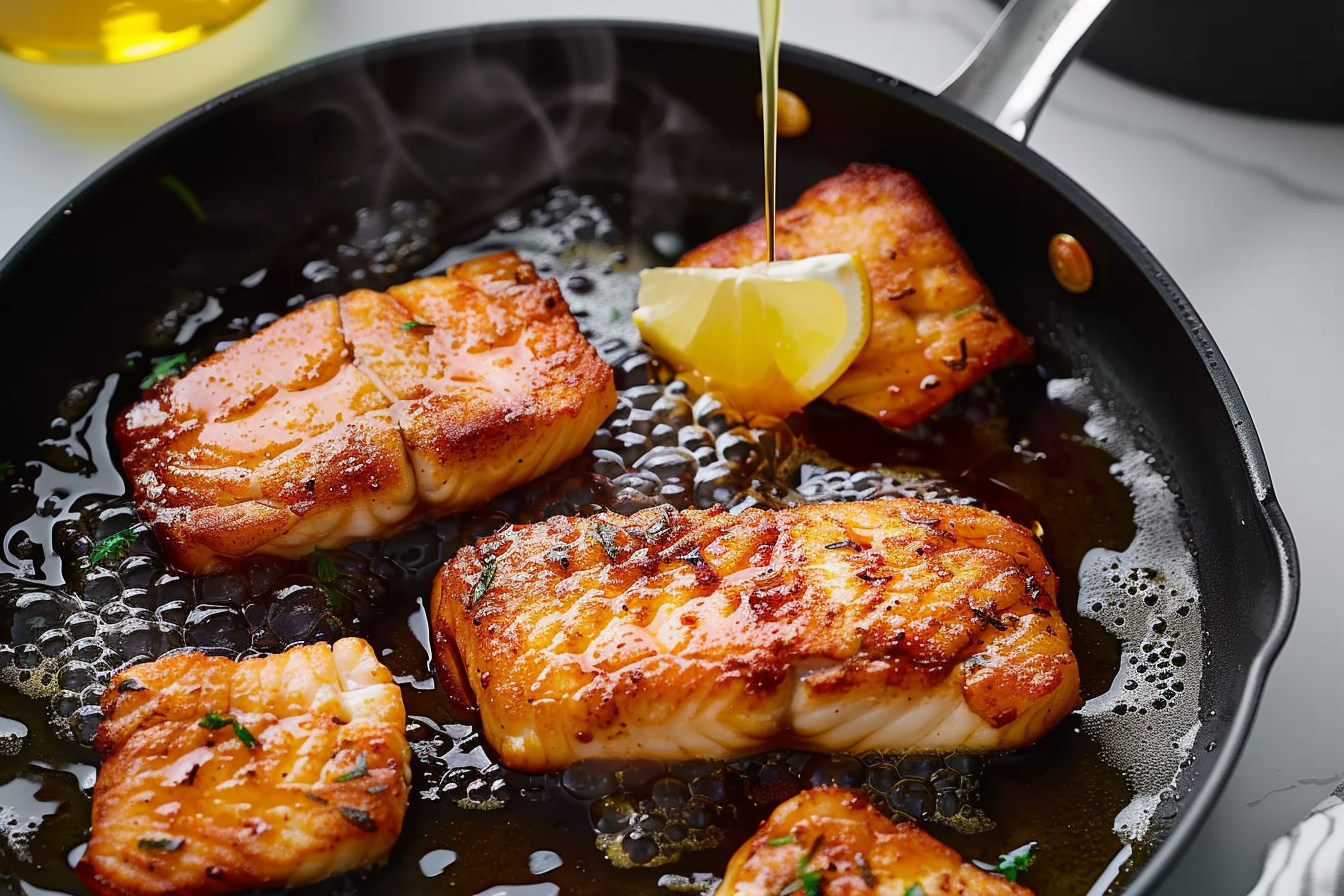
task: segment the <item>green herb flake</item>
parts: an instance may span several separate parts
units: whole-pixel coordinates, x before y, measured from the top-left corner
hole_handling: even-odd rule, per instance
[[[435,328],[435,324],[420,321],[415,319],[400,323],[399,329],[403,331],[407,331],[424,328],[429,329]]]
[[[780,892],[779,896],[802,891],[807,896],[820,896],[823,872],[819,869],[809,870],[809,866],[824,841],[824,835],[816,838],[806,855],[800,858],[798,876]]]
[[[622,318],[623,314],[619,308],[612,308],[610,312],[610,321],[613,323],[619,322]]]
[[[163,379],[180,374],[188,365],[188,355],[183,353],[173,355],[158,357],[151,360],[151,371],[139,382],[139,387],[143,390],[149,389]]]
[[[860,871],[861,877],[866,887],[870,889],[876,887],[877,879],[867,859],[862,853],[857,853],[855,861]]]
[[[360,753],[357,758],[355,766],[352,770],[338,776],[334,780],[338,782],[347,781],[363,777],[368,776],[369,772],[366,763],[366,757],[364,753]]]
[[[206,218],[204,211],[196,196],[176,175],[168,174],[157,179],[158,183],[172,192],[179,198],[198,222],[204,222]]]
[[[979,310],[980,306],[978,305],[971,305],[953,312],[952,316],[954,319],[958,319],[966,314]]]
[[[258,745],[258,741],[250,731],[234,718],[230,722],[236,737],[249,749],[253,749]]]
[[[1000,855],[1000,860],[994,870],[1010,881],[1015,882],[1019,874],[1029,868],[1035,860],[1034,850],[1037,842],[1032,841],[1005,854]]]
[[[314,558],[314,575],[325,594],[328,605],[334,612],[339,612],[342,602],[341,595],[335,585],[341,574],[332,557],[331,553],[318,547],[313,553]]]
[[[198,724],[201,727],[210,730],[218,730],[230,724],[230,720],[224,717],[216,711],[212,710],[206,713]]]
[[[370,794],[376,794],[381,793],[389,789],[387,785],[374,785],[366,788],[366,792]]]
[[[333,584],[340,576],[339,570],[329,552],[318,548],[316,552],[315,571],[317,578],[324,584]]]
[[[124,558],[129,552],[132,545],[141,532],[146,529],[145,524],[136,524],[113,534],[97,542],[88,556],[90,565],[97,565],[109,560],[118,561]]]
[[[14,467],[13,461],[5,460],[0,462],[0,474],[6,473]]]
[[[651,541],[660,537],[672,528],[672,524],[671,513],[667,505],[659,505],[658,508],[661,514],[661,519],[657,520],[649,525],[646,530],[646,540]]]
[[[776,847],[795,843],[796,839],[790,835],[767,840],[767,846]]]
[[[184,837],[172,837],[168,838],[140,838],[137,845],[141,849],[159,851],[174,852],[182,848],[185,842]]]
[[[142,691],[147,690],[147,687],[137,680],[132,678],[128,678],[117,684],[117,692],[122,693],[133,691]]]
[[[917,882],[910,885],[904,892],[903,896],[926,896],[926,892],[921,883]]]
[[[594,537],[602,547],[609,559],[613,562],[617,560],[617,550],[615,539],[617,527],[598,519],[594,527]]]
[[[473,588],[468,605],[468,609],[474,608],[488,591],[495,575],[498,557],[491,557],[485,561],[482,571]]]
[[[349,823],[365,832],[373,832],[377,830],[376,822],[368,812],[354,807],[339,805],[338,810]]]
[[[253,749],[258,745],[258,741],[250,731],[234,718],[224,716],[213,710],[207,712],[197,725],[208,730],[219,730],[230,725],[236,737],[249,749]]]
[[[305,792],[305,796],[309,799],[320,804],[328,804],[329,801],[313,792],[309,791],[310,792]]]

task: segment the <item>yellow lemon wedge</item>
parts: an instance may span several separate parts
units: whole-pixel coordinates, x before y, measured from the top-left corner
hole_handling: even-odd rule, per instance
[[[654,268],[643,271],[634,320],[649,348],[681,373],[698,374],[704,388],[726,395],[741,412],[782,416],[802,408],[834,383],[864,347],[871,329],[871,302],[869,286],[860,260],[854,254],[832,254],[797,260],[758,264],[743,268]]]

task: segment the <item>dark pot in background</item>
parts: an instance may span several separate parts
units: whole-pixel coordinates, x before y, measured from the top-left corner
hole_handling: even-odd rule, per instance
[[[1318,121],[1344,122],[1344,0],[1149,0],[1115,0],[1093,32],[1082,55],[1087,60],[1140,83],[1196,100],[1252,113]]]

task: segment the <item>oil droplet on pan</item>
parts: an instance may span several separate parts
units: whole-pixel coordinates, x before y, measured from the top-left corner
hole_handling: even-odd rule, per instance
[[[811,123],[810,109],[798,95],[788,90],[780,88],[777,93],[777,134],[781,137],[791,138],[801,136],[809,130]],[[762,114],[762,96],[758,93],[756,103],[758,116]]]
[[[1051,239],[1048,252],[1051,268],[1058,283],[1069,292],[1080,294],[1090,290],[1094,276],[1092,263],[1086,251],[1074,237],[1065,233],[1058,233]]]

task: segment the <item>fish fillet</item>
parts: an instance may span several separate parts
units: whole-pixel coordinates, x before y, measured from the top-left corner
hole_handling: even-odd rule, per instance
[[[616,404],[613,374],[579,331],[554,279],[540,280],[531,265],[510,251],[460,264],[440,277],[420,279],[380,293],[359,289],[340,298],[315,301],[154,388],[119,417],[114,432],[142,519],[149,521],[174,566],[198,574],[217,570],[253,553],[293,556],[391,534],[422,516],[466,509],[555,468],[578,453]]]
[[[777,259],[795,259],[847,251],[861,256],[872,293],[872,333],[859,355],[824,395],[827,401],[854,409],[894,428],[914,425],[1005,362],[1025,356],[1029,351],[1024,337],[997,311],[990,293],[919,182],[911,174],[882,165],[855,164],[839,175],[822,181],[802,194],[796,205],[777,214]],[[685,254],[678,265],[690,267],[742,267],[766,259],[765,227],[759,220],[722,235]]]
[[[787,747],[824,751],[1009,749],[1032,742],[1077,705],[1078,675],[1067,628],[1055,604],[1057,581],[1031,532],[1003,517],[972,507],[892,499],[741,512],[648,508],[628,518],[608,513],[585,518],[557,517],[529,526],[507,527],[459,552],[436,578],[431,605],[439,676],[453,700],[479,705],[484,734],[507,766],[526,771],[554,770],[591,757],[672,759],[734,756]]]
[[[909,822],[896,823],[875,809],[860,792],[832,787],[823,787],[805,791],[777,807],[755,835],[734,854],[715,896],[777,896],[782,893],[823,893],[827,896],[910,896],[911,892],[932,896],[1032,896],[1029,889],[966,862],[952,849]]]
[[[127,669],[114,677],[103,698],[104,719],[94,742],[104,760],[95,784],[91,838],[76,871],[91,891],[102,896],[223,893],[258,887],[299,886],[385,858],[400,832],[408,800],[410,758],[401,693],[366,641],[350,638],[240,662],[197,654],[177,655]]]

